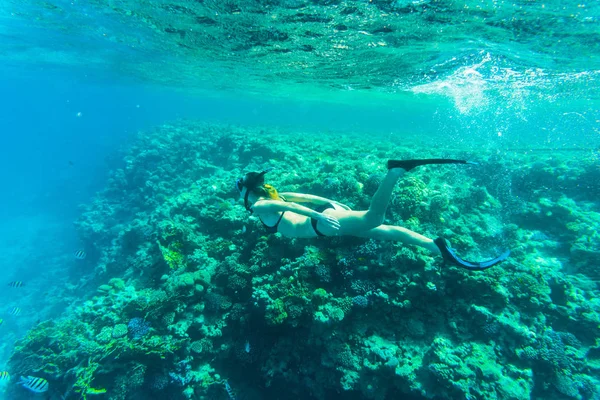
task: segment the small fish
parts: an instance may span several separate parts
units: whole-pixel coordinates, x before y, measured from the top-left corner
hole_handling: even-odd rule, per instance
[[[37,377],[30,376],[26,377],[21,376],[19,384],[20,384],[27,389],[35,393],[42,393],[47,391],[49,387],[49,383],[45,379]]]
[[[243,225],[242,229],[242,233],[246,233],[247,229],[246,225]]]
[[[0,327],[2,325],[4,321],[2,321],[4,320],[0,318]]]
[[[9,313],[11,315],[16,316],[20,315],[21,311],[22,310],[18,307],[13,307]]]
[[[10,374],[6,371],[1,371],[0,374],[0,381],[6,381],[10,380]]]
[[[23,286],[24,285],[22,281],[13,281],[9,283],[8,282],[8,286],[15,288],[19,288]]]
[[[85,259],[87,255],[85,251],[81,250],[79,250],[74,253],[75,258],[81,260]]]
[[[249,341],[246,341],[245,346],[244,348],[246,353],[250,353],[251,349],[251,345],[250,345]]]

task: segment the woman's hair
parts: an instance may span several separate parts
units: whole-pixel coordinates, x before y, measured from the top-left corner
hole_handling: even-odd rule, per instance
[[[263,185],[255,187],[252,191],[256,195],[274,200],[284,200],[284,198],[278,194],[277,190],[271,185],[267,184],[263,184]]]

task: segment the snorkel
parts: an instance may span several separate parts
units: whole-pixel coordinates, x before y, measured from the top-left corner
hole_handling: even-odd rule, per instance
[[[264,170],[260,172],[251,172],[247,173],[244,177],[237,179],[235,183],[236,187],[241,194],[244,188],[246,189],[246,193],[244,195],[244,206],[248,212],[253,213],[248,200],[250,192],[254,189],[264,184],[264,175],[274,169],[273,167]]]

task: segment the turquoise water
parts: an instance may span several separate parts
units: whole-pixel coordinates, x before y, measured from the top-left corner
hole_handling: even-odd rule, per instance
[[[340,197],[364,208],[365,198],[314,183],[326,179],[317,169],[326,158],[371,176],[394,149],[409,157],[433,156],[481,158],[489,164],[484,174],[470,171],[466,182],[452,177],[452,187],[461,189],[455,201],[467,215],[465,226],[475,222],[467,202],[469,187],[481,185],[501,204],[498,220],[486,221],[484,253],[521,242],[505,272],[491,275],[505,288],[491,290],[495,283],[487,281],[480,290],[490,297],[527,278],[517,275],[542,267],[546,290],[552,292],[539,308],[523,305],[516,298],[533,297],[532,291],[515,294],[505,310],[495,310],[485,295],[477,306],[490,308],[502,328],[508,315],[523,314],[521,321],[547,340],[538,346],[568,341],[546,333],[540,326],[575,335],[580,345],[567,345],[570,376],[553,374],[520,356],[526,349],[507,333],[506,354],[496,356],[496,363],[514,366],[497,374],[492,367],[471,368],[478,389],[472,398],[510,398],[510,393],[483,390],[486,380],[509,386],[519,378],[537,383],[530,390],[512,391],[515,398],[599,398],[587,377],[598,377],[598,248],[598,169],[600,165],[600,7],[597,3],[518,1],[226,1],[5,1],[0,4],[0,167],[3,191],[0,200],[2,277],[0,296],[0,371],[15,367],[7,360],[43,350],[14,350],[14,343],[30,334],[48,335],[40,321],[83,318],[79,307],[97,293],[96,288],[117,276],[138,290],[160,288],[160,275],[148,282],[141,268],[134,273],[117,268],[100,274],[120,229],[144,231],[134,215],[103,221],[96,218],[104,201],[124,205],[124,197],[106,195],[115,170],[124,167],[127,157],[139,157],[139,130],[160,138],[173,134],[164,124],[224,124],[251,142],[271,141],[276,130],[296,141],[315,133],[316,148],[300,144],[314,170],[299,161],[290,147],[277,156],[244,162],[214,156],[216,149],[198,139],[195,145],[213,152],[200,153],[218,167],[193,178],[190,169],[163,175],[164,182],[176,182],[158,203],[176,208],[170,200],[185,191],[208,198],[213,195],[193,192],[187,179],[234,180],[234,175],[275,162],[280,169],[304,173],[311,184],[284,177],[275,178],[275,184]],[[230,380],[239,398],[291,398],[301,392],[308,398],[395,398],[401,395],[417,398],[464,398],[464,392],[438,389],[448,383],[425,366],[412,378],[376,368],[369,372],[323,359],[323,366],[331,375],[344,369],[361,375],[361,382],[351,389],[319,380],[297,380],[266,371],[274,360],[264,357],[246,381],[234,366],[241,361],[228,349],[219,356],[206,391],[196,382],[196,398],[226,399],[228,395],[216,373]],[[438,334],[458,345],[450,329],[410,313],[408,320],[434,327],[425,335],[417,333],[396,346],[441,344]],[[115,381],[127,375],[104,373],[92,384],[109,389],[106,398],[165,398],[143,386],[118,394]],[[352,315],[345,318],[349,325],[332,327],[329,333],[358,335],[362,344],[374,340],[353,323],[375,324],[377,335],[391,341],[392,323],[379,325]],[[76,398],[68,371],[38,372],[51,382],[48,398]],[[393,210],[391,220],[431,235],[440,234],[444,226],[421,215],[417,223]],[[286,326],[279,331],[265,330],[284,354],[282,340],[311,340],[311,336]],[[17,373],[35,374],[21,364],[8,383],[2,381],[6,399],[29,398],[15,383]],[[458,314],[469,330],[482,323],[469,313],[461,295],[453,292]],[[238,327],[239,333],[225,332],[222,344],[243,342],[261,328]],[[139,207],[153,219],[170,213],[137,197],[127,208]],[[277,242],[275,247],[301,258],[311,243]],[[246,228],[246,215],[215,215],[213,221],[235,221],[235,229]],[[234,196],[223,183],[211,205],[230,202]],[[110,256],[125,264],[139,262],[131,252],[116,250]],[[144,363],[148,379],[168,363],[154,360]],[[229,240],[229,233],[196,227],[213,240]],[[552,312],[564,309],[578,322],[575,329]],[[102,240],[89,233],[86,222],[104,225]],[[463,230],[453,227],[462,244],[479,255]],[[191,351],[167,360],[174,365],[189,356],[211,363]],[[461,337],[473,346],[487,342],[490,337]],[[72,258],[78,249],[90,249],[85,263]],[[475,279],[453,274],[434,281],[441,282]],[[433,272],[417,281],[425,294]],[[561,284],[573,288],[568,301],[561,298]],[[509,224],[518,224],[523,231],[511,237]],[[373,165],[358,167],[359,160],[368,160],[372,148]],[[169,392],[177,400],[185,388],[173,387]],[[177,156],[176,138],[164,145]],[[326,288],[339,297],[344,291],[334,284]],[[26,282],[22,289],[7,287],[14,280]],[[75,365],[91,356],[74,353]],[[437,185],[443,178],[434,174],[427,185]],[[544,389],[541,380],[562,380]],[[9,314],[13,306],[23,309],[19,316]],[[135,192],[145,185],[139,182],[127,189]],[[340,253],[353,251],[343,242]],[[339,153],[329,146],[344,143]],[[285,397],[286,384],[295,395]],[[220,294],[222,281],[211,289]],[[233,301],[245,305],[249,296]],[[577,394],[564,389],[577,386]]]

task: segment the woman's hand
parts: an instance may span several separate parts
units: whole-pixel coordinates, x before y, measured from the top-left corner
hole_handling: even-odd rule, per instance
[[[330,215],[319,213],[317,219],[322,222],[327,226],[334,229],[335,230],[339,230],[340,226],[338,219]]]

